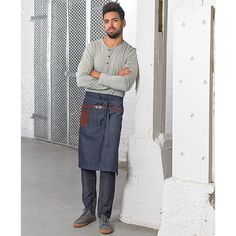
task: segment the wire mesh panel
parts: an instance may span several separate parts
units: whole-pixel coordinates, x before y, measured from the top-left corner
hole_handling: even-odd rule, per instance
[[[65,74],[66,68],[66,51],[67,29],[67,5],[66,0],[53,0],[51,7],[52,11],[51,28],[51,141],[58,143],[67,144],[67,90]]]
[[[48,105],[47,100],[48,102],[47,89],[48,89],[47,82],[47,18],[39,18],[34,21],[34,130],[35,138],[43,139],[48,140],[48,117],[47,113],[48,109]],[[43,15],[47,15],[47,0],[34,0],[34,15],[36,18]]]
[[[91,26],[90,37],[91,41],[93,41],[104,37],[105,34],[103,26],[102,10],[102,6],[107,3],[112,1],[106,0],[91,0]]]
[[[103,23],[101,10],[103,5],[110,1],[106,0],[98,1],[91,0],[90,32],[86,32],[86,5],[86,0],[50,0],[35,0],[35,16],[46,16],[49,8],[51,19],[44,17],[39,17],[39,20],[35,21],[34,42],[35,40],[35,61],[34,65],[35,73],[35,137],[66,145],[77,147],[78,143],[80,112],[85,93],[84,89],[77,87],[76,78],[72,76],[66,77],[65,72],[71,72],[75,74],[79,63],[86,46],[86,33],[90,35],[91,41],[104,37]],[[48,22],[51,22],[51,32],[48,36]],[[50,36],[51,42],[47,49],[47,37]],[[47,67],[47,61],[50,62],[50,68]],[[51,51],[47,55],[47,50]],[[50,73],[47,72],[50,69]]]
[[[78,65],[80,61],[84,50],[86,46],[86,0],[70,0],[69,5],[69,65],[69,71],[76,73]],[[79,123],[81,106],[85,95],[85,90],[77,86],[75,77],[69,77],[69,146],[78,146]]]

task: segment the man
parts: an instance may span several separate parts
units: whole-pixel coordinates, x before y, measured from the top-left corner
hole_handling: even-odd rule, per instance
[[[81,169],[82,191],[82,200],[85,207],[83,214],[74,222],[73,227],[82,227],[96,220],[95,210],[96,208],[96,171],[100,170],[100,180],[98,206],[99,231],[104,234],[108,234],[113,232],[113,227],[109,220],[112,210],[115,188],[115,179],[118,172],[118,151],[119,145],[123,111],[123,99],[125,92],[131,88],[137,76],[138,68],[136,50],[125,41],[123,39],[123,29],[126,24],[124,17],[124,11],[118,3],[110,2],[103,6],[102,12],[106,36],[102,39],[94,41],[88,44],[77,70],[77,85],[86,89],[86,93],[81,112],[80,122],[79,143],[79,166]]]

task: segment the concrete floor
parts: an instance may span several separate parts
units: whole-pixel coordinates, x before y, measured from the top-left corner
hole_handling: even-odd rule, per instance
[[[88,236],[101,235],[98,231],[98,220],[83,228],[77,229],[72,227],[72,222],[81,214],[83,207],[81,199],[81,193],[80,170],[77,166],[77,150],[72,148],[65,147],[32,139],[22,138],[22,236],[70,236],[79,235]],[[138,226],[130,225],[120,222],[119,217],[122,198],[122,193],[125,183],[127,173],[124,169],[120,169],[116,185],[116,190],[111,219],[114,225],[115,231],[110,235],[119,236],[157,236],[157,230],[150,229]]]

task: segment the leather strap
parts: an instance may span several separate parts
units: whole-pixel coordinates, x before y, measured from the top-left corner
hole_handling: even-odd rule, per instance
[[[85,104],[81,106],[83,107],[81,108],[90,109],[88,108],[103,109],[108,109],[112,111],[114,111],[123,112],[123,108],[118,108],[110,105],[106,106],[102,105]]]

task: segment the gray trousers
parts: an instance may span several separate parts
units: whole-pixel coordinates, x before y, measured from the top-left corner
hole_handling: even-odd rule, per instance
[[[100,170],[100,175],[99,194],[97,212],[98,210],[98,217],[101,218],[101,215],[105,215],[109,218],[110,218],[112,210],[113,201],[114,199],[115,187],[115,172],[101,171]],[[85,209],[90,210],[94,215],[96,211],[97,194],[96,187],[96,183],[97,179],[96,176],[96,172],[95,170],[91,170],[81,169],[82,191],[82,200],[85,207]]]

